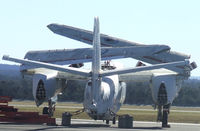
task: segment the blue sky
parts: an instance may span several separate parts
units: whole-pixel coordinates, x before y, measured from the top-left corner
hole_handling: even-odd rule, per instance
[[[103,0],[99,1],[89,0],[75,0],[71,1],[63,0],[1,0],[0,3],[0,58],[5,54],[8,54],[14,57],[23,58],[26,52],[30,50],[58,49],[69,48],[91,47],[87,45],[61,36],[53,34],[46,26],[51,23],[57,23],[69,25],[86,29],[92,30],[93,26],[93,20],[94,16],[99,16],[100,22],[100,31],[102,33],[132,41],[147,44],[165,44],[170,46],[172,50],[191,55],[191,61],[195,61],[200,66],[200,61],[199,57],[200,51],[200,14],[200,1],[196,0],[143,0],[128,0],[124,1],[110,0]],[[200,76],[200,70],[196,69],[191,74],[195,76]],[[134,62],[129,64],[130,59],[121,61],[126,65],[132,66]],[[9,63],[5,61],[0,60],[0,63]]]

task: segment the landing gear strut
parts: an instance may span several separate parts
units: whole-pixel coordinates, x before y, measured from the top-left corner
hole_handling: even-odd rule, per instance
[[[112,120],[113,124],[116,124],[116,117],[113,117],[113,122]]]
[[[163,117],[162,110],[162,106],[159,105],[158,108],[157,121],[162,121],[162,115]]]
[[[50,99],[48,102],[49,110],[49,116],[53,116],[55,109],[55,105],[56,103]]]
[[[170,104],[167,104],[168,99],[167,98],[167,93],[166,89],[165,84],[166,83],[162,82],[159,89],[158,94],[158,101],[157,99],[158,103],[158,112],[157,121],[162,121],[162,127],[168,127],[169,129],[170,125],[168,125],[168,117],[170,106]]]
[[[106,120],[106,124],[109,125],[109,120]]]
[[[168,123],[168,116],[169,112],[170,104],[162,106],[158,106],[158,112],[157,121],[161,121],[162,123],[162,127],[164,127],[169,128],[170,126]]]
[[[162,123],[162,127],[170,128],[170,125],[168,123],[168,119],[169,109],[169,105],[164,105],[163,108],[163,112]]]

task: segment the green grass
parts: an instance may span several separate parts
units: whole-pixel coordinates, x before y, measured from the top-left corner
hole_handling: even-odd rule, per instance
[[[152,109],[152,110],[121,110],[117,113],[118,115],[127,114],[132,115],[136,121],[156,121],[157,119],[157,111],[154,110],[153,109],[152,106],[139,106],[125,105],[121,107],[123,108],[140,109]],[[169,115],[169,122],[189,123],[200,123],[200,113],[196,112],[175,112],[171,111]],[[55,118],[61,118],[63,112],[74,112],[78,110],[77,108],[73,108],[73,106],[76,107],[82,107],[82,104],[78,103],[74,103],[58,102],[57,106],[71,106],[71,108],[61,108],[63,107],[56,108],[54,115]],[[35,103],[31,101],[16,101],[8,103],[17,105],[15,107],[19,109],[19,111],[32,111],[42,113],[42,111],[43,105],[42,107],[38,107],[34,106],[33,107],[17,106],[18,105],[35,105]],[[173,107],[170,109],[180,111],[178,110],[191,111],[200,111],[200,108],[181,107]],[[92,119],[85,113],[81,113],[81,114],[73,116],[72,118],[75,119]],[[44,103],[44,105],[47,105],[47,103]]]

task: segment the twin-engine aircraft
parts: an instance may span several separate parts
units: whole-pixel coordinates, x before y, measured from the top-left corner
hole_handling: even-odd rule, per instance
[[[99,30],[99,21],[97,17],[94,20],[94,28],[93,32],[80,29],[68,26],[53,24],[48,25],[49,29],[58,34],[93,45],[93,48],[71,49],[39,51],[31,51],[26,54],[24,59],[13,58],[5,55],[2,59],[6,60],[21,63],[21,73],[26,74],[33,75],[33,95],[37,106],[40,106],[47,99],[49,103],[49,107],[45,107],[43,110],[44,113],[48,113],[51,117],[55,108],[55,104],[57,99],[57,95],[63,91],[66,86],[66,82],[69,80],[86,80],[87,82],[84,94],[84,102],[83,100],[84,111],[87,112],[90,117],[96,120],[106,120],[107,124],[111,120],[115,123],[116,114],[119,110],[125,99],[126,95],[126,84],[124,80],[129,79],[142,81],[146,80],[150,82],[152,92],[152,96],[155,103],[159,108],[159,113],[158,118],[167,120],[167,118],[162,118],[162,114],[161,111],[163,106],[167,106],[167,110],[173,101],[183,80],[189,77],[190,71],[197,67],[194,63],[189,63],[189,56],[171,52],[169,47],[165,45],[141,45],[119,39],[101,34]],[[108,60],[120,58],[126,58],[130,57],[150,63],[155,65],[145,66],[139,66],[144,64],[141,63],[136,67],[124,69],[118,69],[118,67],[113,66],[107,61],[101,65],[101,60]],[[84,62],[92,62],[91,70],[86,70],[81,68]],[[70,63],[70,67],[63,66]],[[109,47],[100,47],[102,46],[111,46]]]

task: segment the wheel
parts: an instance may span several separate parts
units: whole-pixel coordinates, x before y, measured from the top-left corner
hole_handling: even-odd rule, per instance
[[[49,114],[49,110],[48,112],[49,108],[48,107],[44,107],[43,109],[43,113],[41,114]]]
[[[162,125],[162,127],[170,128],[170,125],[168,123],[168,112],[167,111],[163,111]]]
[[[106,124],[109,124],[109,120],[106,120]]]
[[[116,117],[113,117],[113,124],[116,124]]]

